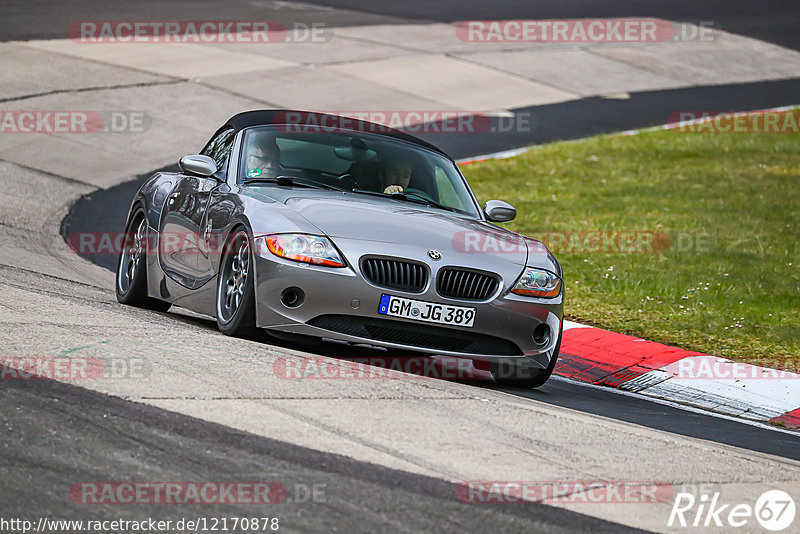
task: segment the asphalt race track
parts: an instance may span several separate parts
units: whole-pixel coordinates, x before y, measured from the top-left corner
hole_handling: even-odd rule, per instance
[[[75,3],[51,1],[38,3],[38,9],[31,9],[27,1],[4,2],[5,15],[0,23],[0,36],[5,40],[58,38],[64,34],[65,27],[77,20],[142,20],[148,18],[171,20],[195,19],[250,20],[254,17],[263,18],[267,12],[270,20],[310,21],[323,19],[330,25],[352,25],[397,22],[526,19],[602,18],[643,16],[690,22],[713,21],[715,27],[800,50],[800,34],[796,25],[800,18],[800,6],[791,0],[771,0],[755,4],[746,0],[717,0],[700,2],[692,0],[665,2],[657,0],[616,0],[600,2],[592,0],[573,0],[554,2],[543,0],[506,0],[487,2],[439,1],[411,0],[400,2],[360,0],[317,0],[296,5],[273,2],[249,2],[245,0],[234,0],[226,3],[226,11],[237,15],[220,16],[218,2],[191,0],[180,0],[167,3],[151,0],[109,4],[100,0]],[[314,6],[336,7],[336,11],[321,11]],[[43,24],[40,12],[47,11],[47,23]]]
[[[94,265],[83,266],[53,242],[56,225],[62,239],[79,232],[122,232],[130,199],[148,172],[103,189],[0,160],[0,176],[14,193],[42,180],[53,180],[41,199],[23,201],[19,212],[41,210],[42,229],[30,232],[10,216],[0,219],[3,243],[25,243],[19,250],[38,252],[26,266],[0,261],[0,306],[8,351],[50,354],[81,350],[147,354],[152,368],[147,380],[114,380],[85,386],[46,379],[0,381],[0,518],[144,519],[172,520],[208,517],[279,517],[284,532],[637,532],[630,524],[663,530],[659,507],[645,511],[597,506],[552,506],[540,503],[475,505],[458,502],[458,481],[525,477],[529,480],[601,479],[658,480],[692,484],[693,477],[721,486],[727,484],[743,499],[781,480],[800,488],[800,434],[557,378],[534,391],[441,381],[373,381],[369,384],[270,381],[271,361],[284,355],[353,358],[353,353],[334,346],[315,348],[284,342],[256,343],[222,337],[212,320],[175,310],[162,314],[119,306],[106,285],[117,259],[109,254],[83,256]],[[712,20],[717,28],[800,51],[800,3],[727,1],[544,1],[504,0],[493,2],[372,2],[361,0],[320,0],[303,3],[237,0],[225,3],[226,16],[219,15],[219,3],[191,1],[89,2],[5,2],[0,20],[0,42],[63,38],[68,25],[77,20],[239,20],[322,21],[333,27],[487,19],[652,16],[691,22]],[[532,131],[503,131],[496,116],[489,131],[474,135],[428,135],[430,141],[460,159],[541,143],[658,125],[675,109],[759,109],[798,104],[800,78],[633,92],[622,98],[588,97],[565,102],[508,109],[516,116],[532,117]],[[120,504],[88,505],[76,502],[69,490],[79,481],[137,481],[277,481],[287,488],[286,501],[275,506]],[[324,497],[308,500],[308,487],[324,488]],[[84,346],[84,337],[102,341]]]
[[[52,517],[69,517],[74,503],[64,503],[64,489],[78,480],[92,480],[112,472],[118,479],[182,480],[188,477],[203,480],[245,481],[255,479],[286,480],[286,503],[276,504],[283,527],[292,532],[322,532],[334,530],[353,532],[410,532],[521,531],[575,532],[579,531],[632,532],[637,530],[530,502],[511,507],[494,505],[474,506],[453,500],[457,485],[433,478],[405,473],[248,434],[165,411],[108,397],[50,380],[13,384],[0,390],[5,429],[11,439],[4,439],[2,476],[5,481],[16,481],[14,492],[3,492],[3,516],[27,516],[33,511],[46,511]],[[163,505],[140,506],[132,514],[131,507],[103,505],[92,511],[93,520],[152,517],[167,521],[208,516],[208,509],[197,505],[181,507],[180,511],[165,511]],[[252,506],[215,506],[214,516],[253,517]],[[325,486],[325,502],[304,502],[305,488]],[[271,511],[268,506],[258,509],[259,518]],[[35,477],[28,476],[32,467],[39,471]]]
[[[599,2],[592,0],[571,0],[556,2],[541,0],[523,1],[513,0],[467,3],[449,0],[432,3],[421,0],[414,0],[403,2],[371,2],[367,0],[318,0],[311,3],[345,9],[350,9],[378,15],[440,21],[524,19],[608,18],[647,16],[687,22],[713,21],[715,27],[796,49],[800,46],[800,36],[797,31],[797,21],[800,17],[800,6],[790,0],[764,2],[757,5],[746,1],[717,0],[700,2],[689,0],[662,2],[655,0],[640,0],[635,2],[620,0]]]
[[[680,434],[800,460],[800,435],[775,430],[702,414],[692,413],[680,408],[657,404],[648,400],[623,396],[618,393],[585,386],[565,380],[553,380],[540,391],[526,392],[511,389],[510,393],[536,400]],[[63,223],[61,230],[65,237],[83,232],[123,232],[127,206],[141,183],[149,175],[144,175],[135,180],[85,196],[75,206]],[[580,102],[576,104],[584,113],[597,113],[592,116],[604,115],[607,121],[600,120],[594,127],[600,130],[592,132],[617,131],[633,127],[631,123],[640,121],[640,116],[624,120],[625,115],[604,110],[604,104],[615,101],[600,100],[593,102]],[[116,257],[106,254],[87,254],[86,258],[112,271],[116,268]],[[542,124],[561,124],[560,131],[542,132],[544,142],[565,134],[564,122],[543,120]],[[347,358],[347,353],[332,349],[325,354]],[[665,109],[672,109],[661,94],[662,99],[652,98],[652,103],[661,102]],[[451,142],[455,145],[461,144],[466,136],[455,136]],[[768,97],[758,96],[762,105],[769,106]],[[724,93],[722,89],[710,92],[709,98]],[[440,135],[436,140],[445,147],[450,139],[442,140]],[[108,206],[118,206],[119,210],[110,210]],[[800,91],[800,82],[794,84],[796,89]],[[209,328],[216,328],[214,323],[209,322]],[[754,91],[754,95],[765,95],[759,91]],[[175,170],[178,166],[171,166],[166,170]],[[791,99],[790,90],[784,98]],[[561,117],[570,115],[561,111]],[[772,85],[786,86],[780,82]],[[487,145],[494,141],[489,137]],[[485,150],[489,146],[481,145]]]

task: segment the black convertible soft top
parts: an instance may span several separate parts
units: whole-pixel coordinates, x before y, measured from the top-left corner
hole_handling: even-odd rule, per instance
[[[266,125],[296,125],[300,127],[318,125],[325,127],[337,127],[338,129],[380,134],[412,143],[434,151],[451,159],[447,154],[437,147],[421,139],[396,129],[387,126],[358,119],[353,117],[299,110],[273,109],[269,110],[258,110],[242,112],[230,118],[218,131],[225,129],[232,128],[237,131],[253,126]]]

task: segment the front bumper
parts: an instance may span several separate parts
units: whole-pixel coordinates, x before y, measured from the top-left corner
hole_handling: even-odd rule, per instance
[[[347,268],[320,267],[283,259],[264,251],[255,255],[257,326],[268,330],[310,336],[335,342],[484,361],[492,364],[513,362],[514,366],[537,371],[548,367],[560,334],[563,315],[563,295],[552,299],[537,299],[515,295],[507,292],[517,279],[502,275],[501,288],[491,300],[479,302],[444,298],[437,294],[434,282],[439,265],[409,250],[399,251],[402,257],[425,263],[430,270],[429,282],[422,293],[412,293],[373,286],[361,275],[358,260],[364,253],[378,255],[377,247],[358,254]],[[476,313],[473,328],[439,325],[378,314],[380,299],[385,294],[442,304],[475,307]],[[302,290],[303,298],[299,305],[287,306],[280,297],[289,287]],[[545,341],[535,342],[533,332],[541,324],[547,324],[551,333]],[[517,277],[524,267],[519,266]]]

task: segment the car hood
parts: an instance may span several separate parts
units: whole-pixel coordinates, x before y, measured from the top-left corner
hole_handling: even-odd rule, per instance
[[[282,189],[270,191],[270,199],[281,203],[335,241],[341,247],[356,241],[377,243],[385,255],[412,256],[417,257],[420,250],[423,256],[430,250],[440,251],[445,257],[443,261],[493,270],[505,271],[502,265],[533,265],[559,272],[560,270],[548,250],[539,242],[485,222],[451,213],[431,207],[359,194],[312,190],[308,191]]]

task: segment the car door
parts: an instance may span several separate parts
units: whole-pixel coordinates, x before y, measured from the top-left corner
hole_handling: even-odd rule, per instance
[[[160,235],[159,256],[162,268],[168,276],[183,286],[193,288],[196,272],[198,247],[197,238],[199,231],[198,213],[201,200],[197,194],[200,187],[200,179],[196,177],[180,174],[177,178],[176,184],[169,194],[162,213],[159,231]]]
[[[222,170],[212,177],[201,177],[180,173],[177,178],[176,184],[170,193],[165,204],[159,229],[161,237],[159,255],[164,272],[179,284],[190,289],[196,288],[200,282],[197,272],[207,270],[210,260],[208,249],[208,235],[205,224],[208,200],[211,192],[224,182],[225,163],[233,140],[233,130],[226,130],[219,133],[211,140],[202,153],[213,158]]]
[[[233,128],[221,132],[208,144],[202,153],[214,159],[219,170],[213,178],[206,179],[206,183],[198,184],[198,196],[202,201],[202,212],[200,220],[200,230],[198,238],[198,249],[196,271],[196,276],[194,287],[201,287],[209,280],[215,276],[217,265],[219,261],[217,244],[214,239],[220,229],[226,226],[228,221],[223,215],[231,210],[224,210],[212,209],[211,205],[226,197],[228,189],[226,181],[229,159],[235,136]]]

